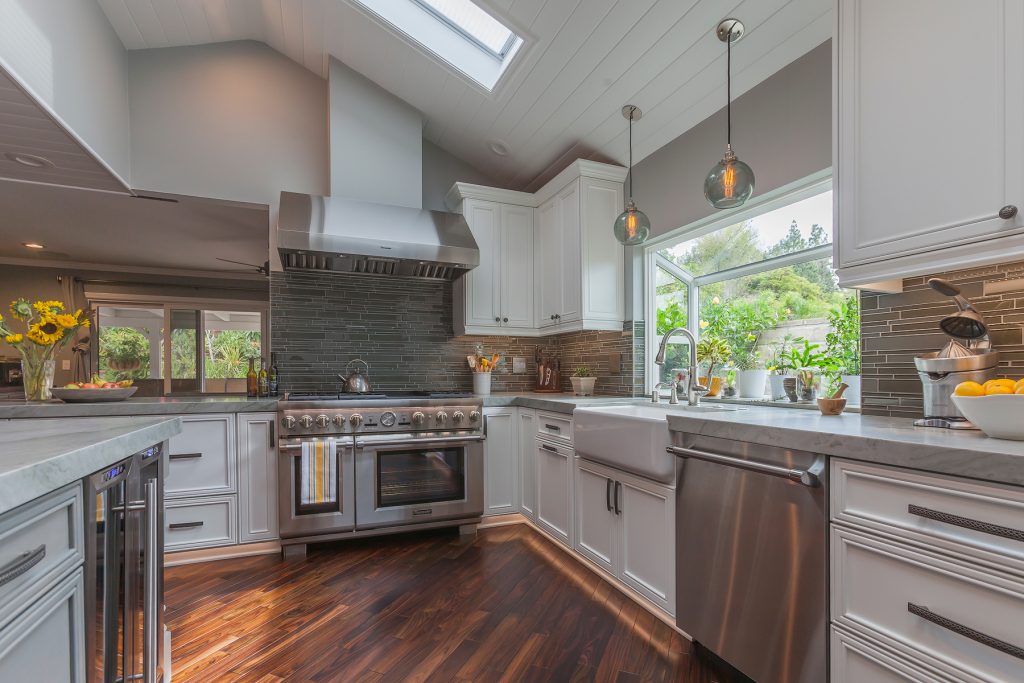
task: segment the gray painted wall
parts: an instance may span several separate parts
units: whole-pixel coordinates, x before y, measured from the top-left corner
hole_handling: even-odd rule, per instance
[[[447,211],[444,200],[447,193],[455,182],[464,182],[497,187],[497,182],[491,177],[432,143],[423,139],[423,208],[438,211]]]

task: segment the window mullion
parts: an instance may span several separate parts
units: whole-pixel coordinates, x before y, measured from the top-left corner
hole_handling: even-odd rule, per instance
[[[784,255],[708,274],[695,277],[693,281],[696,285],[701,286],[734,279],[813,261],[831,255],[833,247],[830,243],[791,254]]]

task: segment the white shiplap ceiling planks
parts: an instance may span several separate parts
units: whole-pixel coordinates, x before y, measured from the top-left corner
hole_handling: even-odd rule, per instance
[[[734,95],[739,95],[831,37],[831,0],[476,0],[527,40],[527,44],[494,93],[489,95],[346,0],[97,0],[128,50],[246,39],[260,40],[323,77],[328,57],[333,55],[424,113],[424,137],[482,170],[510,188],[534,189],[577,156],[626,162],[625,124],[618,110],[631,101],[644,109],[644,119],[634,127],[634,158],[638,161],[724,106],[724,46],[712,33],[723,17],[736,16],[746,24],[747,34],[734,51]],[[511,152],[504,157],[493,154],[488,143],[495,138],[506,143]]]

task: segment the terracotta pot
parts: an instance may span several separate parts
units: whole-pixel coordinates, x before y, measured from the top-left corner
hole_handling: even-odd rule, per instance
[[[720,395],[722,388],[722,377],[712,377],[709,385],[707,376],[699,378],[700,384],[709,388],[708,397],[716,397]]]

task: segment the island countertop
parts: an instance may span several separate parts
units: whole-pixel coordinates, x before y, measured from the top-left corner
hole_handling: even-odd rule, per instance
[[[1009,484],[1024,485],[1024,442],[990,438],[978,431],[953,430],[913,426],[912,419],[846,414],[838,416],[822,416],[816,411],[781,410],[767,407],[749,407],[733,411],[688,413],[683,410],[667,411],[669,430],[809,451],[837,457]]]
[[[136,452],[165,440],[181,432],[181,420],[177,418],[141,418],[107,417],[66,420],[39,419],[0,422],[0,514],[96,472]]]
[[[244,396],[176,396],[172,397],[152,397],[130,398],[121,402],[66,403],[56,400],[44,403],[28,403],[22,400],[0,400],[0,419],[78,417],[135,416],[218,413],[273,412],[277,410],[278,397],[258,398],[248,398]]]

